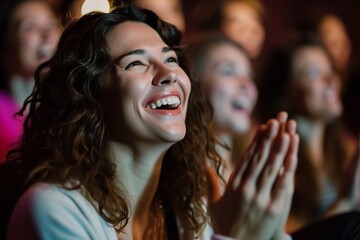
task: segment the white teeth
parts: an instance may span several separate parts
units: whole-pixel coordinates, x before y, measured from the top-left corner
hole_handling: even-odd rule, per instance
[[[249,108],[250,102],[243,99],[241,100],[237,100],[232,102],[233,107],[243,109]]]
[[[42,58],[50,56],[52,53],[52,48],[49,46],[44,46],[40,48],[39,48],[37,52],[38,57]]]
[[[147,104],[146,105],[147,108],[155,109],[160,107],[163,106],[169,105],[170,107],[175,108],[180,104],[180,100],[179,97],[175,96],[171,96],[160,99],[157,99],[157,100]]]
[[[156,103],[157,107],[161,107],[162,104],[160,100],[157,100]]]
[[[178,98],[176,97],[170,97],[167,99],[167,103],[171,105],[172,104],[179,104],[180,102]]]

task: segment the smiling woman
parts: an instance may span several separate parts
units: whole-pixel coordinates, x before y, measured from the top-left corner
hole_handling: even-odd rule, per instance
[[[344,136],[340,120],[343,108],[340,96],[340,80],[338,75],[335,71],[330,56],[320,41],[313,34],[300,34],[286,46],[276,50],[269,59],[264,72],[260,96],[261,102],[261,113],[265,114],[272,111],[272,114],[280,109],[286,109],[297,121],[301,142],[299,150],[299,163],[296,175],[296,183],[291,212],[288,223],[288,231],[294,231],[326,215],[347,211],[354,207],[352,199],[356,196],[357,188],[355,187],[350,191],[352,185],[346,182],[353,182],[353,175],[345,171],[348,167],[352,157],[350,153],[346,152]],[[349,199],[347,203],[342,206],[338,203],[340,198]],[[351,143],[346,143],[348,148]]]
[[[185,136],[185,119],[190,91],[190,81],[187,75],[179,65],[176,52],[165,44],[159,44],[162,40],[155,30],[148,27],[144,23],[130,22],[126,22],[116,27],[107,37],[111,56],[115,67],[108,73],[104,79],[104,88],[103,107],[109,111],[104,111],[105,120],[107,124],[115,128],[109,132],[117,134],[116,139],[132,136],[134,139],[148,141],[156,137],[164,140],[179,141]],[[139,39],[138,32],[143,32],[148,40],[145,45],[142,39]],[[114,102],[118,103],[119,114],[117,114],[112,107]],[[126,47],[119,48],[118,44],[121,40]],[[118,125],[123,126],[129,125],[119,131]],[[177,104],[169,108],[168,103],[176,103]],[[126,32],[127,35],[126,39],[122,37]]]
[[[215,150],[215,138],[209,127],[211,116],[211,109],[206,99],[196,84],[190,78],[183,52],[179,47],[181,34],[174,26],[160,20],[153,12],[132,6],[124,6],[107,13],[91,13],[84,16],[65,30],[60,40],[59,48],[54,57],[37,70],[35,90],[22,109],[22,113],[29,107],[21,149],[16,152],[20,159],[27,189],[18,202],[12,215],[8,232],[8,239],[130,239],[193,239],[197,236],[206,239],[203,229],[209,220],[205,206],[207,182],[205,160],[218,167],[221,161]],[[216,227],[215,232],[230,237],[249,239],[281,239],[278,231],[283,214],[280,208],[284,202],[288,204],[296,162],[296,134],[280,130],[280,124],[286,123],[274,119],[262,128],[243,162],[244,166],[263,151],[264,168],[276,187],[265,187],[276,192],[263,198],[268,204],[260,204],[250,212],[261,217],[242,225],[249,212],[238,207],[239,178],[242,179],[242,171],[238,170],[234,175],[237,180],[229,183],[228,193],[218,199],[220,204],[229,207],[217,208],[215,198],[212,206],[223,211],[212,215],[211,221]],[[263,227],[254,236],[253,229],[259,225]],[[212,182],[208,182],[210,193],[215,189]],[[262,149],[263,144],[272,149]],[[286,237],[281,230],[281,237]]]
[[[225,149],[221,146],[218,147],[224,161],[222,174],[227,180],[238,163],[241,149],[245,148],[239,144],[235,143],[235,138],[240,136],[244,139],[247,134],[251,131],[252,125],[252,113],[257,100],[257,88],[255,84],[252,68],[249,57],[244,48],[239,44],[222,33],[210,33],[206,32],[194,36],[189,39],[187,50],[193,62],[193,66],[198,75],[200,84],[208,97],[210,102],[214,109],[214,113],[212,125],[220,141],[225,143],[231,150]]]
[[[27,96],[31,93],[34,83],[34,74],[37,67],[42,63],[50,58],[54,54],[60,34],[61,30],[59,22],[55,13],[51,7],[46,1],[40,0],[15,0],[1,5],[0,22],[0,33],[1,37],[0,46],[0,85],[0,163],[4,162],[6,157],[7,151],[17,146],[22,132],[22,120],[12,116],[19,110]]]

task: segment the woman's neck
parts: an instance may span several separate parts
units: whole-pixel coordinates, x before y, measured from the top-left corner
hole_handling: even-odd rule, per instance
[[[117,168],[117,174],[118,182],[121,186],[126,188],[129,198],[131,210],[132,214],[131,214],[129,223],[125,229],[126,239],[130,236],[130,239],[141,239],[145,231],[148,224],[148,220],[150,211],[150,207],[153,201],[158,185],[160,177],[163,157],[167,149],[163,146],[159,147],[153,146],[142,147],[141,150],[137,149],[136,151],[123,144],[116,142],[110,142],[110,151],[115,161]]]
[[[325,130],[326,124],[320,121],[315,121],[298,115],[295,119],[297,123],[299,134],[300,132],[301,139],[306,145],[308,147],[313,166],[317,169],[322,169],[324,154],[323,149]]]
[[[27,97],[31,94],[34,85],[34,81],[32,78],[28,79],[22,77],[18,75],[13,75],[9,82],[9,92],[13,99],[17,102],[19,106],[22,106]]]
[[[232,152],[231,150],[233,146],[233,135],[229,133],[219,132],[217,136],[220,142],[225,144],[227,148],[222,147],[224,146],[218,145],[216,146],[216,150],[219,154],[222,160],[222,165],[220,169],[220,172],[226,181],[228,180],[231,174],[234,169],[232,158]]]

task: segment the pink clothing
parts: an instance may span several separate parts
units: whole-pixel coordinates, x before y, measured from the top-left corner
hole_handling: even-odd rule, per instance
[[[22,129],[23,119],[18,117],[14,117],[14,114],[19,111],[20,107],[11,97],[10,95],[4,92],[0,91],[0,163],[5,162],[7,152],[12,149],[18,146],[18,141],[20,138],[22,133]]]

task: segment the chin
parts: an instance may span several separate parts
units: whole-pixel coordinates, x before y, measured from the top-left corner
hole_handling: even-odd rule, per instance
[[[231,128],[234,133],[237,134],[247,134],[245,133],[249,132],[250,128],[250,121],[246,120],[240,120],[242,121],[238,121],[233,124],[232,128]]]
[[[186,133],[186,129],[184,125],[183,127],[179,127],[167,129],[162,129],[165,131],[162,131],[159,135],[160,140],[164,142],[175,143],[180,141],[185,138]]]
[[[328,112],[323,114],[322,117],[326,123],[331,123],[338,119],[339,118],[340,118],[342,111],[331,111],[333,112]]]

